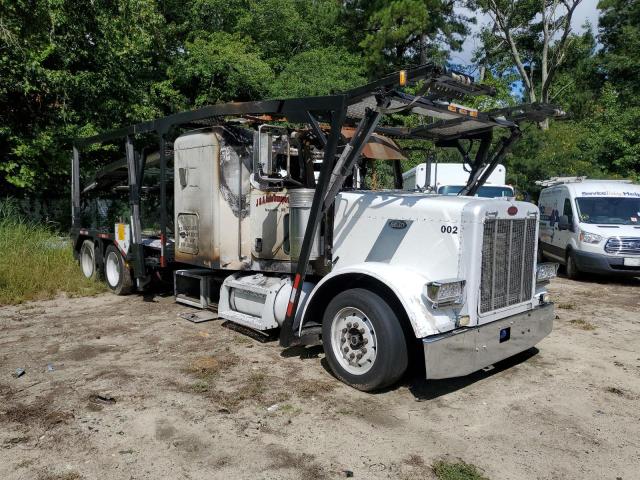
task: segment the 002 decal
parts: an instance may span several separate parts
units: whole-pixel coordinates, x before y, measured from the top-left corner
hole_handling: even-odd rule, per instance
[[[444,225],[442,225],[440,229],[441,231],[441,233],[454,234],[458,234],[458,226]]]

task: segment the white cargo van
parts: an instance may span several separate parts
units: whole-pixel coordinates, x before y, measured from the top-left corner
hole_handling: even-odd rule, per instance
[[[403,188],[408,191],[423,190],[429,190],[442,195],[457,195],[466,184],[469,178],[469,172],[463,163],[423,163],[403,173]],[[501,164],[496,166],[484,185],[479,188],[475,196],[487,198],[506,197],[514,197],[514,188],[506,184],[506,168]]]
[[[640,276],[640,186],[627,181],[589,180],[582,177],[552,179],[538,184],[549,187],[542,190],[539,199],[540,217],[539,240],[539,250],[540,254],[566,265],[567,275],[571,278],[577,278],[581,272],[635,276]]]

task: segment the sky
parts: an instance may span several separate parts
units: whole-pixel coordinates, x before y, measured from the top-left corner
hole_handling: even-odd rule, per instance
[[[572,27],[574,31],[580,32],[585,21],[589,20],[595,30],[597,29],[598,21],[598,13],[597,6],[598,0],[582,0],[574,13],[572,20]],[[461,52],[453,52],[451,56],[451,62],[466,65],[470,64],[474,49],[479,45],[479,39],[474,38],[474,34],[478,32],[483,24],[489,23],[489,17],[484,15],[479,15],[477,24],[473,28],[473,33],[467,37]],[[465,8],[459,8],[460,12],[468,16],[475,16],[475,13]]]

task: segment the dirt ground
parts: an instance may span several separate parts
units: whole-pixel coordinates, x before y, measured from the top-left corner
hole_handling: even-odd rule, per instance
[[[575,282],[560,278],[551,285],[558,313],[553,333],[533,350],[497,365],[493,370],[454,380],[426,382],[414,377],[386,392],[366,395],[337,382],[326,369],[321,347],[281,349],[276,342],[262,343],[223,326],[221,319],[195,325],[176,316],[191,309],[174,303],[171,296],[114,296],[109,293],[90,298],[61,298],[0,309],[0,479],[52,480],[99,479],[282,479],[342,478],[353,472],[353,478],[435,479],[430,467],[436,460],[461,460],[474,465],[490,479],[639,479],[640,459],[640,282]],[[26,374],[14,379],[15,368],[25,368]]]

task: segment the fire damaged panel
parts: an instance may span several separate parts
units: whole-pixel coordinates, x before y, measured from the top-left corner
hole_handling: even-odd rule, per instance
[[[234,215],[242,219],[246,217],[249,212],[248,203],[249,181],[253,152],[253,132],[242,128],[232,127],[220,127],[215,129],[219,133],[220,151],[220,192],[223,198],[229,206]]]
[[[218,192],[219,188],[218,161],[220,153],[220,147],[217,134],[210,130],[201,130],[188,133],[179,137],[174,143],[175,155],[174,167],[176,172],[174,176],[176,237],[177,247],[175,253],[176,261],[199,266],[214,268],[218,266],[219,252],[217,247],[219,234],[218,223]]]
[[[197,255],[199,250],[198,248],[199,238],[199,228],[198,215],[182,213],[177,216],[177,230],[178,234],[177,243],[177,249],[179,252]]]
[[[248,215],[249,178],[253,149],[253,133],[244,129],[227,126],[219,126],[186,133],[175,140],[175,207],[177,238],[176,260],[184,263],[212,268],[243,269],[249,264],[251,243],[249,236]]]

